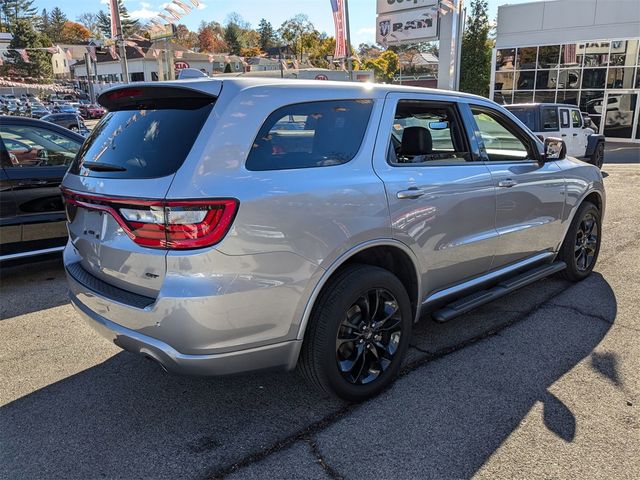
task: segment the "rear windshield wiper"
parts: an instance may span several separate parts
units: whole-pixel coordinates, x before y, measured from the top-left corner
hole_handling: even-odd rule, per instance
[[[84,162],[81,166],[92,171],[105,172],[116,171],[121,172],[126,171],[126,168],[116,165],[106,163],[96,162]]]

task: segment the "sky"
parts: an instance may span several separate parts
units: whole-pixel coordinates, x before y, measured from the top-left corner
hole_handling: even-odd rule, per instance
[[[277,29],[285,19],[299,13],[305,13],[318,30],[333,36],[333,19],[329,0],[200,0],[200,8],[193,10],[180,21],[195,31],[202,20],[209,21],[213,20],[223,23],[229,13],[237,12],[255,28],[258,24],[261,18],[266,18]],[[349,0],[349,7],[351,30],[351,43],[355,45],[362,43],[373,43],[375,39],[375,10],[376,0]],[[108,0],[35,0],[34,5],[40,10],[45,8],[49,11],[57,6],[63,10],[69,19],[75,20],[78,15],[85,12],[96,12],[101,9],[108,9]],[[166,5],[167,0],[124,0],[126,6],[131,15],[146,21],[151,18]],[[489,17],[492,22],[496,18],[498,5],[523,3],[530,0],[489,0]],[[471,2],[466,0],[465,5]]]

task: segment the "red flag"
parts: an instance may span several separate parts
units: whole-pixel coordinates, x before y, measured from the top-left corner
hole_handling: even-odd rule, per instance
[[[111,38],[115,38],[117,35],[117,26],[116,19],[119,15],[118,4],[118,0],[109,0],[110,10],[110,22]]]
[[[335,28],[335,33],[336,45],[334,55],[336,59],[347,57],[346,34],[344,0],[330,0],[332,9]]]
[[[174,50],[174,55],[176,59],[182,59],[183,57],[183,51],[176,50],[175,52]]]

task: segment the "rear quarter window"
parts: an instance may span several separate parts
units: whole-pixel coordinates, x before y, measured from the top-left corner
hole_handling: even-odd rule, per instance
[[[273,112],[267,119],[261,128],[254,142],[246,162],[246,169],[256,171],[308,168],[343,164],[354,158],[360,148],[372,112],[373,100],[355,100],[323,101],[296,104],[283,107]]]
[[[509,108],[509,111],[513,114],[533,132],[537,131],[536,116],[536,112],[534,109],[526,108]]]

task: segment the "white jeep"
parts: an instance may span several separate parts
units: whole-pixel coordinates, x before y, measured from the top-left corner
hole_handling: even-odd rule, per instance
[[[529,104],[520,104],[506,105],[505,107],[521,120],[532,132],[542,140],[548,137],[561,137],[567,146],[567,155],[582,159],[601,169],[604,159],[605,135],[597,134],[586,122],[577,106],[572,105],[545,103],[531,103]]]

